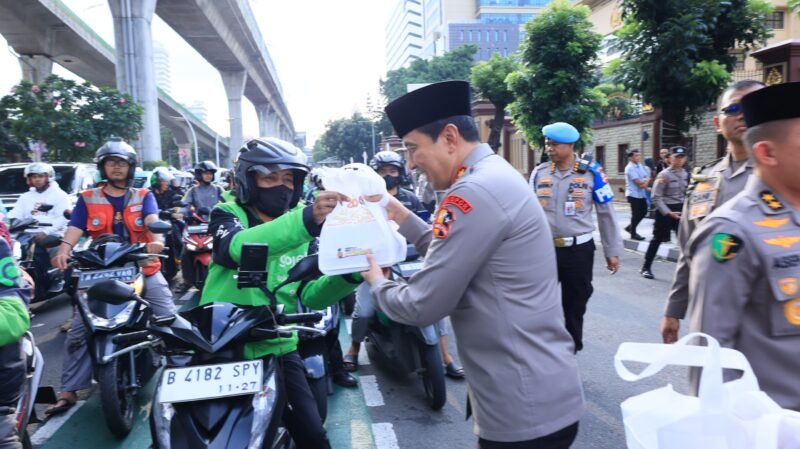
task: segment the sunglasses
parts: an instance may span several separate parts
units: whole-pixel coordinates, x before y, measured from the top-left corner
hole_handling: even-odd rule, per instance
[[[727,116],[732,116],[737,115],[742,113],[743,111],[742,105],[739,103],[734,103],[720,109],[720,112]]]

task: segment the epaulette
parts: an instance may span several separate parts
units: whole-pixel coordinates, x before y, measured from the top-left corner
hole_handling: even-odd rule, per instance
[[[689,182],[687,186],[687,195],[691,193],[694,189],[698,183],[708,181],[708,176],[701,174],[705,169],[710,168],[716,165],[722,161],[725,157],[722,157],[707,163],[700,167],[695,167],[690,175]]]

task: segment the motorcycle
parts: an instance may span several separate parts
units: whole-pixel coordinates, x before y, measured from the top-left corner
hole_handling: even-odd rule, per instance
[[[22,390],[22,394],[18,400],[15,412],[16,431],[24,449],[33,449],[27,428],[29,424],[42,422],[35,413],[34,403],[46,403],[51,404],[56,402],[56,392],[52,386],[41,386],[41,379],[44,372],[44,360],[40,350],[36,347],[33,335],[28,331],[21,339],[22,351],[25,359],[26,373],[26,379]]]
[[[280,422],[286,399],[278,361],[274,356],[248,361],[243,356],[244,343],[280,337],[290,337],[292,329],[318,333],[323,332],[310,327],[286,325],[316,322],[322,317],[317,313],[284,314],[282,305],[278,305],[274,293],[287,284],[308,279],[316,269],[315,260],[303,260],[290,270],[287,279],[271,291],[266,286],[266,245],[244,244],[243,254],[253,253],[247,248],[260,247],[264,250],[254,259],[261,259],[256,269],[243,257],[238,276],[239,288],[259,288],[272,300],[269,307],[244,307],[229,303],[211,303],[171,316],[154,319],[147,332],[131,333],[127,339],[138,339],[166,357],[167,364],[156,387],[151,408],[150,425],[154,449],[213,448],[291,448],[291,439]],[[105,297],[115,297],[119,300],[135,296],[132,287],[118,282],[110,281],[104,285]]]
[[[165,235],[165,246],[163,254],[167,257],[162,258],[161,271],[167,281],[171,283],[178,272],[183,248],[183,230],[185,226],[182,221],[174,219],[172,215],[174,208],[185,207],[187,204],[180,200],[180,196],[176,195],[172,203],[172,209],[159,210],[159,219],[172,225],[172,230]]]
[[[433,410],[440,410],[446,402],[446,388],[444,367],[439,346],[439,339],[433,324],[422,328],[398,323],[388,318],[376,304],[376,313],[370,320],[367,331],[367,341],[402,375],[407,376],[413,373],[418,374],[422,381],[427,402]],[[409,244],[405,261],[395,265],[390,269],[396,282],[406,282],[415,273],[421,270],[423,263],[413,245]]]
[[[298,352],[303,360],[306,371],[306,376],[309,386],[316,401],[323,423],[326,421],[329,395],[333,394],[333,382],[328,370],[328,342],[324,335],[335,330],[339,324],[339,305],[335,304],[321,311],[322,317],[320,321],[314,324],[314,328],[320,331],[324,331],[324,334],[302,331],[298,331]],[[298,300],[298,311],[308,313],[312,311],[304,306]]]
[[[187,256],[181,266],[184,280],[191,280],[191,283],[199,290],[201,291],[208,273],[208,267],[211,260],[213,247],[213,237],[208,232],[208,224],[210,217],[210,209],[203,207],[194,212],[187,220],[187,225],[184,231],[183,238],[184,249]]]
[[[34,217],[20,220],[13,220],[9,228],[13,243],[13,254],[20,267],[30,275],[37,287],[31,302],[41,302],[63,292],[65,284],[65,276],[60,270],[53,268],[46,269],[36,266],[44,263],[35,259],[36,246],[41,246],[45,248],[57,246],[60,241],[59,237],[55,235],[48,235],[38,243],[35,238],[37,234],[47,231],[51,225],[47,223],[39,223]],[[39,212],[46,212],[52,209],[52,205],[43,204],[38,207]]]
[[[136,330],[144,330],[152,312],[143,299],[118,301],[112,296],[105,296],[104,281],[111,279],[120,281],[138,293],[142,291],[144,284],[144,277],[138,262],[159,255],[147,254],[145,243],[125,243],[118,236],[110,235],[107,239],[88,240],[84,242],[85,249],[76,248],[72,255],[72,265],[73,302],[84,323],[87,339],[88,351],[91,357],[94,377],[99,383],[102,410],[109,430],[118,437],[125,437],[131,430],[136,410],[136,393],[156,370],[155,359],[151,351],[143,346],[130,345],[119,335]],[[150,232],[163,234],[171,231],[171,224],[155,221],[148,226]]]

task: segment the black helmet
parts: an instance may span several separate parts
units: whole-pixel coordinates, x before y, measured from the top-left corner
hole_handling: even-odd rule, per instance
[[[215,174],[218,170],[216,165],[211,160],[205,160],[207,161],[202,161],[197,164],[194,169],[194,175],[197,180],[202,182],[202,173],[208,171],[209,171]]]
[[[377,153],[370,162],[370,166],[377,172],[381,167],[389,165],[397,167],[400,173],[400,184],[408,184],[407,176],[406,165],[402,157],[394,151],[385,150]]]
[[[127,160],[130,166],[128,173],[128,179],[133,179],[136,165],[137,165],[137,153],[131,146],[120,138],[112,137],[96,151],[95,157],[95,161],[103,179],[108,179],[103,169],[103,163],[106,158],[111,157],[118,157]]]
[[[294,186],[293,197],[289,207],[296,206],[302,194],[303,183],[306,175],[309,171],[309,167],[305,163],[305,158],[300,149],[288,142],[273,137],[263,137],[250,140],[241,148],[238,158],[233,169],[235,180],[235,194],[238,202],[244,205],[251,202],[251,193],[256,189],[255,178],[255,172],[268,173],[283,169],[290,169],[294,171]]]

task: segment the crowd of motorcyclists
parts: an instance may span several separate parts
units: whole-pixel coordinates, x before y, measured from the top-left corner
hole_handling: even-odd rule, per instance
[[[357,386],[357,380],[347,372],[357,369],[357,356],[368,318],[374,313],[369,291],[360,275],[317,276],[283,286],[294,277],[292,270],[300,259],[315,254],[322,223],[342,199],[341,194],[325,191],[320,171],[310,169],[303,152],[290,143],[271,138],[256,138],[244,144],[233,167],[215,183],[218,168],[212,161],[202,161],[194,167],[195,184],[184,192],[171,170],[163,166],[153,170],[144,188],[133,188],[138,153],[124,141],[112,138],[96,151],[97,182],[74,201],[57,185],[53,168],[45,162],[32,162],[23,173],[31,190],[21,195],[4,222],[0,222],[0,234],[11,232],[8,239],[0,239],[0,319],[10,324],[0,329],[0,449],[17,448],[27,441],[25,430],[14,426],[15,402],[20,398],[19,389],[18,342],[30,325],[27,304],[64,292],[73,296],[73,314],[64,345],[64,357],[58,397],[44,413],[49,416],[61,413],[76,405],[79,390],[89,389],[98,375],[97,364],[129,351],[118,344],[100,355],[89,343],[98,327],[89,317],[100,313],[85,301],[111,278],[136,287],[135,293],[151,312],[149,326],[177,313],[173,292],[195,287],[202,293],[194,306],[224,302],[242,308],[265,306],[272,312],[290,317],[297,312],[326,309],[358,290],[353,345],[344,356],[338,341],[338,322],[325,337],[327,371],[332,382],[345,387]],[[309,369],[298,352],[298,333],[277,331],[259,340],[249,340],[242,346],[245,359],[276,359],[284,395],[280,426],[286,428],[298,448],[329,448],[320,411],[306,379]],[[369,164],[385,179],[387,191],[424,219],[429,221],[432,203],[425,206],[410,189],[415,184],[400,154],[382,150]],[[261,288],[241,289],[240,273],[252,243],[268,244],[266,274]],[[456,379],[465,376],[447,350],[447,326],[444,320],[435,326],[447,375]],[[125,244],[136,245],[137,251],[126,247],[123,262],[134,260],[135,272],[130,279],[118,278],[113,259]],[[97,260],[75,257],[81,251],[92,251]],[[169,287],[178,272],[185,284]],[[156,222],[169,222],[169,230],[156,230]],[[114,329],[113,320],[99,329]],[[127,379],[134,387],[142,379]],[[115,344],[123,339],[112,337]]]

